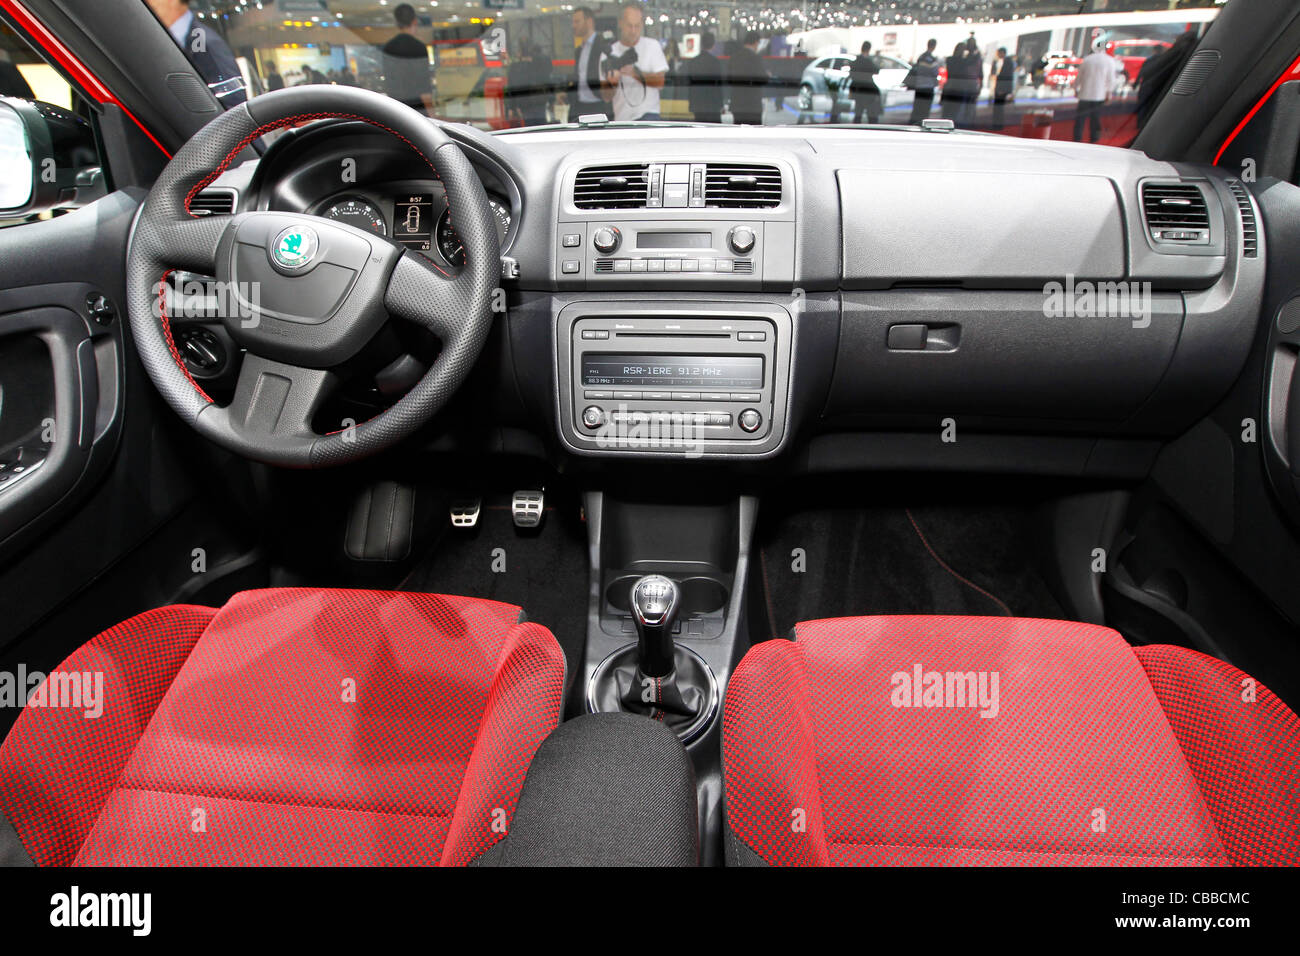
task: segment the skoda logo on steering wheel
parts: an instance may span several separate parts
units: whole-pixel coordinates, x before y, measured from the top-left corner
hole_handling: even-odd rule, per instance
[[[303,225],[295,225],[281,231],[275,238],[270,250],[273,261],[283,272],[300,272],[313,262],[319,248],[319,237],[311,227]]]

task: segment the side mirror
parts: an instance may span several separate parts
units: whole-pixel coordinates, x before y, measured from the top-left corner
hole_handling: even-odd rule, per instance
[[[71,112],[50,104],[0,96],[0,219],[19,219],[56,208],[71,208],[100,197],[105,191],[104,176],[98,162],[94,133],[87,122]]]

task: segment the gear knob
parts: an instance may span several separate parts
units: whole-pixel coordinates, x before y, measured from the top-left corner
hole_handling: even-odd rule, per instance
[[[661,575],[650,575],[638,579],[632,587],[630,603],[638,633],[638,649],[640,669],[645,676],[660,677],[669,674],[674,668],[674,644],[671,634],[681,602],[680,588],[673,580]]]

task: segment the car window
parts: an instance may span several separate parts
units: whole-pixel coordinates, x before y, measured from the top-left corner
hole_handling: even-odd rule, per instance
[[[1152,112],[1226,0],[1113,0],[1080,5],[1076,0],[891,0],[886,14],[874,0],[811,1],[788,9],[770,5],[660,0],[622,4],[533,6],[520,0],[327,0],[137,0],[148,4],[225,106],[287,86],[315,83],[356,85],[384,92],[431,116],[500,131],[604,115],[613,122],[698,122],[771,125],[857,122],[915,126],[925,119],[950,121],[955,127],[1033,138],[1074,139],[1127,146]],[[864,49],[874,58],[888,89],[876,87],[861,75],[832,102],[827,84],[806,72],[846,70]]]

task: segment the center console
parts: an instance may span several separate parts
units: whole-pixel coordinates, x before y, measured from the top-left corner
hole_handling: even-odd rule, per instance
[[[559,416],[562,437],[572,450],[592,454],[673,454],[691,457],[772,454],[784,439],[788,407],[792,324],[791,314],[782,306],[769,302],[675,301],[671,310],[645,299],[626,301],[573,302],[559,310],[556,330]]]

